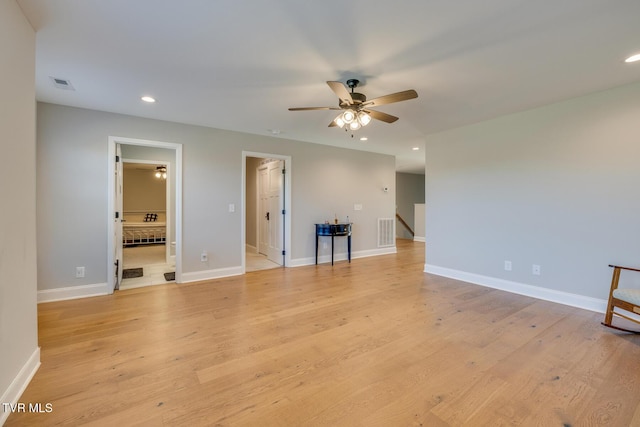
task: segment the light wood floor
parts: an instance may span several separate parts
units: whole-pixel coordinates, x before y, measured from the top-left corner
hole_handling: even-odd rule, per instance
[[[40,425],[157,426],[555,426],[640,426],[640,337],[620,334],[599,325],[602,315],[423,273],[424,245],[400,240],[397,254],[308,267],[259,271],[242,276],[192,284],[168,284],[119,292],[112,296],[40,304],[39,309],[39,340],[42,350],[42,365],[20,402],[52,404],[53,413],[11,414],[6,426]]]

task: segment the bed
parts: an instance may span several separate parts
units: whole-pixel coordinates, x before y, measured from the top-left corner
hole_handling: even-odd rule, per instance
[[[163,221],[158,221],[158,214],[147,214],[142,218],[137,215],[126,215],[126,211],[123,223],[123,245],[128,246],[146,244],[157,244],[166,242],[166,223]]]

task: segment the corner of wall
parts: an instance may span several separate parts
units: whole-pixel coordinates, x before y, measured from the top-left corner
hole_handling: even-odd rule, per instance
[[[15,405],[18,401],[40,366],[40,348],[38,347],[27,360],[7,389],[0,398],[0,403],[8,403],[11,405]],[[5,410],[4,405],[0,413],[0,426],[2,426],[12,412]]]

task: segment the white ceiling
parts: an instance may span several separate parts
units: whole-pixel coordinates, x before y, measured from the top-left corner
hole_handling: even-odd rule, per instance
[[[281,130],[279,137],[396,155],[397,171],[423,173],[425,140],[429,134],[640,80],[640,63],[624,64],[625,57],[640,52],[640,0],[402,0],[398,1],[362,0],[16,0],[37,32],[36,82],[39,101],[272,136],[269,130]],[[393,125],[375,121],[352,137],[342,129],[326,127],[337,113],[333,111],[289,112],[287,107],[336,106],[338,100],[326,84],[327,79],[344,81],[355,77],[365,83],[359,90],[370,98],[415,88],[419,98],[375,109],[401,117]],[[50,77],[69,79],[76,91],[61,90],[53,86]],[[156,104],[141,103],[140,96],[148,94],[158,98]],[[362,143],[358,138],[364,135],[370,139]]]

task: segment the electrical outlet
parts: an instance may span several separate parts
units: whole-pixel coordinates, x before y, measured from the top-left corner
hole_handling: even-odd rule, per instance
[[[207,262],[208,260],[208,255],[207,251],[203,251],[201,254],[201,262]]]
[[[359,211],[363,209],[362,204],[354,204],[354,209],[355,211]]]
[[[85,267],[83,266],[79,267],[76,267],[76,278],[81,278],[85,277]]]
[[[507,260],[505,260],[504,263],[504,270],[507,271],[512,271],[512,262]]]
[[[539,265],[534,264],[533,266],[532,264],[532,274],[535,275],[541,275],[541,266]]]

